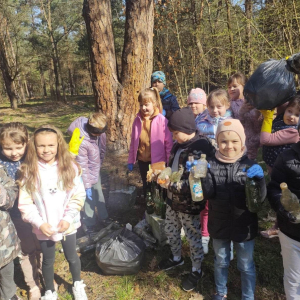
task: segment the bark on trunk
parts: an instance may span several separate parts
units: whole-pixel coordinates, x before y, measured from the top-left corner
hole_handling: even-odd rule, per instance
[[[9,68],[5,45],[5,44],[2,36],[0,32],[0,67],[2,72],[3,78],[5,85],[6,91],[13,109],[17,109],[17,100],[16,95],[14,89],[14,78],[11,76]]]
[[[252,9],[252,1],[250,0],[245,0],[245,14],[247,19],[246,30],[246,37],[245,42],[247,50],[247,56],[245,61],[246,63],[245,70],[245,74],[248,75],[253,73],[253,63],[251,47],[251,29]]]
[[[92,76],[92,82],[95,99],[96,110],[105,113],[108,117],[108,135],[109,139],[108,148],[119,153],[127,151],[130,141],[132,123],[138,108],[137,98],[141,90],[150,85],[150,79],[152,70],[153,56],[153,0],[126,1],[126,22],[124,47],[122,57],[122,67],[121,82],[118,81],[112,24],[111,7],[111,0],[84,0],[83,13],[86,24],[88,36],[90,43],[90,52]]]

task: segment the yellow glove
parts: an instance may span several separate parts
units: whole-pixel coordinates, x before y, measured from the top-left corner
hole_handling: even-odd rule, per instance
[[[80,140],[80,132],[79,128],[75,128],[75,130],[73,132],[71,139],[69,143],[69,151],[76,156],[78,155],[78,151],[81,144],[84,138],[84,135]]]
[[[260,110],[264,118],[263,123],[261,128],[261,132],[264,132],[271,133],[272,131],[273,116],[275,111],[275,109],[271,110]]]

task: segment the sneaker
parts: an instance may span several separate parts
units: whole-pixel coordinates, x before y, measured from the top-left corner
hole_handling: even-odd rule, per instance
[[[225,294],[224,296],[219,294],[215,294],[212,296],[212,300],[227,300],[227,296]]]
[[[203,236],[202,238],[202,242],[203,250],[204,254],[208,254],[209,249],[208,245],[210,240],[210,237],[208,236]]]
[[[278,237],[279,230],[276,228],[273,227],[265,231],[262,231],[260,232],[263,237],[266,238],[271,238]]]
[[[76,281],[73,286],[72,289],[75,300],[88,300],[86,293],[84,289],[86,285],[82,282],[84,281]]]
[[[182,285],[183,290],[187,292],[194,290],[196,288],[199,281],[203,276],[203,274],[202,269],[200,273],[198,271],[192,272],[188,275],[188,277],[183,280]]]
[[[45,293],[45,294],[42,298],[41,296],[41,300],[57,300],[58,298],[58,296],[56,292],[54,291],[53,293],[51,290],[47,290]]]
[[[40,288],[37,286],[35,286],[29,290],[29,300],[39,300],[41,299],[41,295]]]
[[[174,261],[173,258],[173,256],[171,255],[168,260],[162,261],[158,264],[159,269],[164,270],[169,270],[176,267],[184,264],[184,261],[182,257],[179,261]]]

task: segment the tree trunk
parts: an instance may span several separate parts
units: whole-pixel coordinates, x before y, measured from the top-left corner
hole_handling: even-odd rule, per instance
[[[245,0],[245,14],[247,19],[246,30],[246,34],[245,43],[247,51],[247,56],[245,60],[245,74],[248,75],[253,73],[253,63],[251,47],[251,29],[252,9],[252,1],[250,0]]]
[[[229,74],[230,74],[232,69],[234,69],[234,61],[235,55],[234,42],[232,30],[231,25],[231,21],[232,23],[230,9],[231,4],[230,0],[226,0],[227,16],[227,24],[229,39],[230,47],[231,51],[230,56],[230,61]]]
[[[14,89],[14,78],[12,78],[10,73],[7,56],[5,46],[4,40],[1,33],[0,34],[0,67],[2,72],[3,78],[5,85],[6,91],[8,95],[11,105],[12,109],[17,109],[17,100],[16,95]]]
[[[45,82],[44,72],[42,68],[42,66],[39,62],[39,67],[41,84],[43,92],[43,97],[47,97],[46,80]]]
[[[132,123],[138,108],[137,98],[141,90],[150,85],[150,79],[152,70],[153,56],[153,0],[139,0],[141,1],[129,0],[126,1],[126,19],[124,47],[122,57],[122,65],[121,82],[118,81],[112,25],[111,6],[111,0],[84,0],[83,13],[86,24],[88,37],[90,42],[90,52],[92,76],[92,82],[95,98],[96,110],[101,111],[108,116],[108,135],[109,139],[108,148],[113,151],[120,153],[127,151],[130,141]]]

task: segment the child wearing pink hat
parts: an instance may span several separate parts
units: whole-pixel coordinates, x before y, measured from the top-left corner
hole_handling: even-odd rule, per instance
[[[198,117],[199,120],[202,116],[207,107],[206,105],[207,97],[205,91],[199,88],[197,88],[191,90],[188,96],[187,101],[188,106],[191,108],[195,117],[195,121]]]
[[[228,270],[230,262],[230,245],[232,241],[236,251],[237,265],[241,275],[242,294],[241,299],[245,299],[254,300],[256,277],[255,266],[253,258],[254,240],[258,233],[258,221],[257,214],[249,211],[246,204],[245,184],[247,177],[252,178],[259,184],[260,188],[259,200],[262,202],[266,195],[266,189],[264,173],[261,167],[247,157],[247,149],[245,145],[246,138],[243,126],[239,120],[235,119],[225,119],[219,123],[216,133],[216,140],[218,147],[214,158],[208,159],[210,166],[206,178],[203,178],[202,183],[204,198],[209,200],[209,210],[208,227],[210,235],[213,240],[213,247],[215,255],[214,264],[214,273],[216,292],[211,299],[216,300],[227,300],[227,288]],[[251,167],[246,171],[244,170],[248,167]]]

